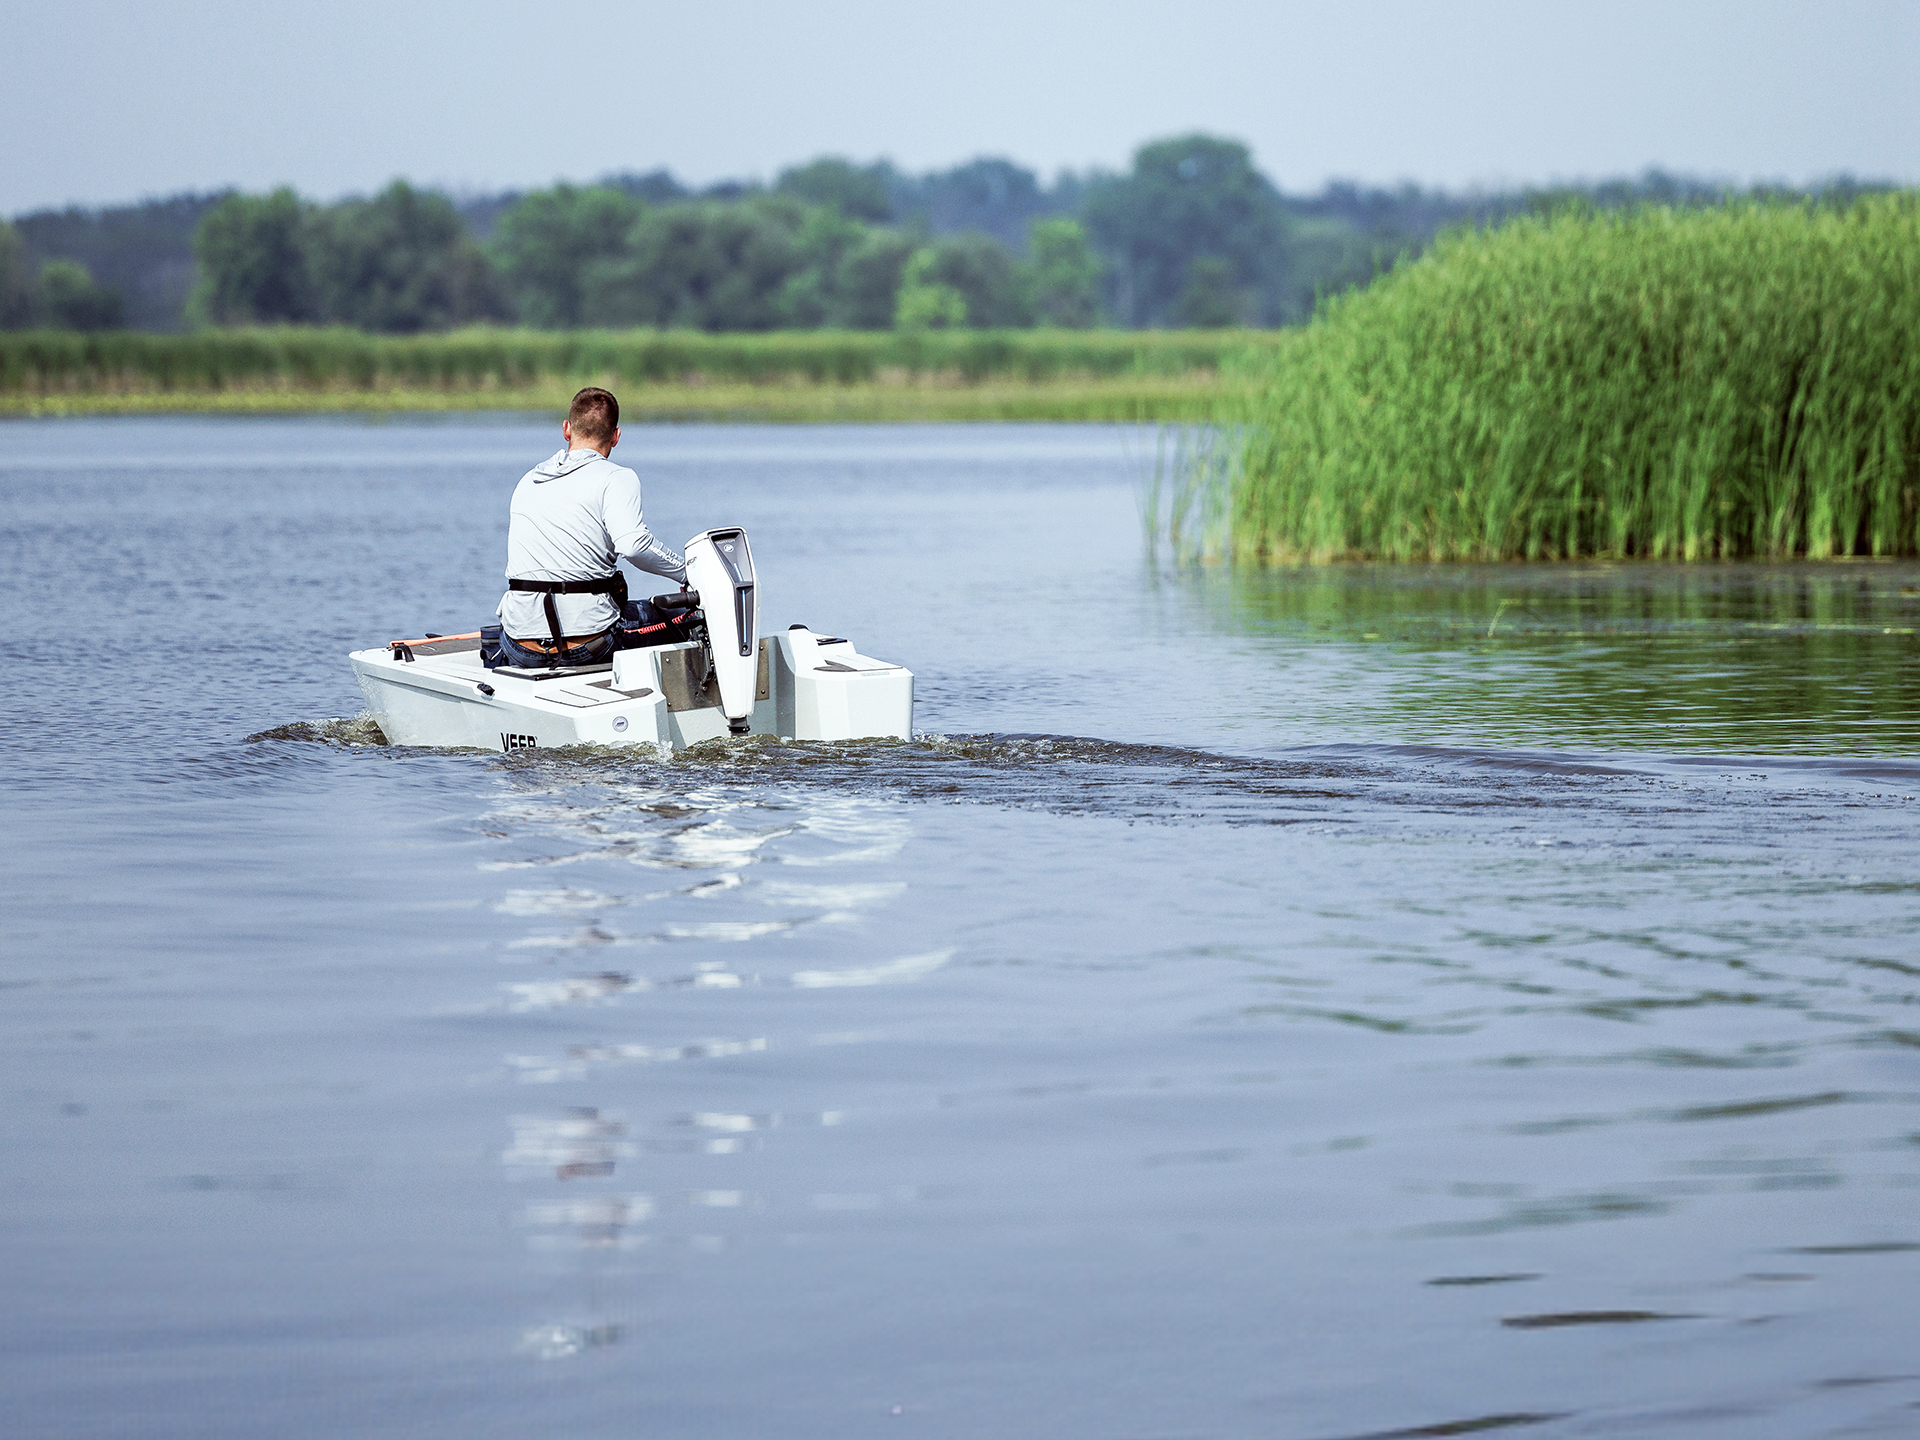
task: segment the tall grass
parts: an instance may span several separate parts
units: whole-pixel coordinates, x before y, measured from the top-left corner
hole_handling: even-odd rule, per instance
[[[126,332],[91,334],[46,331],[0,334],[0,399],[96,395],[185,395],[269,391],[292,397],[305,393],[432,391],[484,399],[488,394],[556,389],[582,384],[830,386],[924,384],[973,385],[995,381],[1034,384],[1126,379],[1167,379],[1217,373],[1226,356],[1275,343],[1272,331],[1068,331],[794,332],[712,335],[695,332],[619,331],[547,332],[483,329],[410,337],[375,336],[352,330],[288,327],[167,336]]]
[[[1636,557],[1681,559],[1912,554],[1920,550],[1920,195],[1872,196],[1844,210],[1752,203],[1715,210],[1561,213],[1453,235],[1367,288],[1326,302],[1314,320],[1253,365],[1244,405],[1224,402],[1245,430],[1228,483],[1235,552],[1278,560]]]
[[[1162,424],[1155,428],[1151,461],[1141,466],[1142,476],[1137,492],[1150,560],[1159,562],[1164,545],[1167,559],[1178,565],[1219,558],[1232,548],[1229,506],[1234,459],[1242,440],[1239,432],[1206,422],[1220,406],[1217,393],[1201,415],[1184,417],[1188,423]]]

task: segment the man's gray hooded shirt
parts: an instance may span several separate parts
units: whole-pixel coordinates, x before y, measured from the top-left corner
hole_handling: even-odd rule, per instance
[[[639,569],[685,585],[685,558],[660,544],[643,522],[640,481],[635,473],[590,450],[563,451],[529,471],[518,484],[511,503],[506,575],[510,579],[573,581],[601,579],[615,574],[622,557]],[[553,599],[564,635],[576,637],[598,633],[613,625],[619,614],[610,596],[590,594],[555,595]],[[508,636],[551,640],[541,594],[508,590],[496,611]]]

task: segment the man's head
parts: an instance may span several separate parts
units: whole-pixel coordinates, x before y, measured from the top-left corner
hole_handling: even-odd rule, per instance
[[[563,424],[563,432],[570,449],[594,449],[607,456],[620,438],[618,401],[609,391],[596,387],[582,388],[573,398],[567,419]]]

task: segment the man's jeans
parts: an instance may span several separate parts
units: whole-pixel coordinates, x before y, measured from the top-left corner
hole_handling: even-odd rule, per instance
[[[500,664],[504,667],[542,669],[562,664],[574,666],[604,664],[610,659],[616,647],[614,631],[568,648],[564,661],[539,649],[521,645],[503,631],[500,642],[501,650]],[[667,612],[657,610],[648,599],[629,599],[622,608],[621,625],[651,626],[667,618]]]

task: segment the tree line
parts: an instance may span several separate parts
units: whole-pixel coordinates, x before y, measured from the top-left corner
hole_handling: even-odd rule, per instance
[[[490,322],[553,329],[642,326],[710,331],[1281,325],[1306,319],[1318,299],[1363,282],[1449,227],[1572,202],[1608,208],[1639,203],[1714,204],[1728,197],[1724,188],[1662,174],[1567,190],[1474,195],[1330,184],[1315,196],[1286,196],[1255,167],[1244,144],[1198,133],[1142,145],[1124,173],[1062,174],[1049,185],[1013,162],[990,158],[922,176],[829,156],[782,171],[770,185],[726,182],[694,191],[663,171],[460,200],[398,180],[376,195],[320,205],[290,191],[182,197],[114,210],[43,212],[0,224],[0,326],[84,329],[340,323],[374,332],[413,333]],[[1813,194],[1842,199],[1867,188],[1845,180]]]

